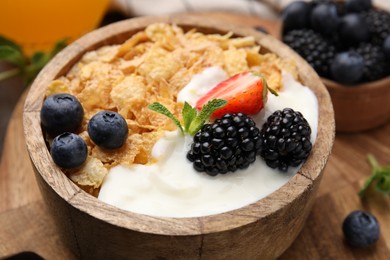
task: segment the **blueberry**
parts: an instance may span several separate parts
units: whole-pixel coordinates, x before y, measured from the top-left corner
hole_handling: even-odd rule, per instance
[[[388,60],[390,60],[390,35],[388,35],[385,39],[383,45],[383,49]]]
[[[323,34],[326,35],[330,35],[334,34],[337,30],[339,24],[340,18],[337,11],[337,7],[335,4],[331,3],[322,3],[313,8],[313,9],[310,15],[310,21],[312,28],[318,32]]]
[[[89,122],[88,127],[88,132],[90,137],[95,144],[103,148],[108,149],[113,149],[121,147],[125,142],[127,138],[128,134],[128,129],[127,124],[124,118],[119,114],[115,112],[109,111],[101,111],[93,116]]]
[[[256,26],[255,29],[256,30],[263,33],[268,34],[270,33],[268,31],[265,27],[261,26]]]
[[[61,134],[54,138],[51,147],[50,152],[53,159],[56,164],[60,167],[69,169],[78,167],[82,165],[85,161],[87,157],[88,153],[87,145],[83,139],[79,136],[72,133],[66,132]]]
[[[355,247],[366,247],[371,245],[375,243],[379,239],[380,231],[380,227],[378,222],[376,218],[371,214],[367,212],[361,211],[354,211],[348,215],[343,222],[342,227],[343,232],[345,237],[348,244]]]
[[[284,32],[285,32],[296,29],[307,28],[309,25],[309,15],[311,10],[311,6],[309,3],[302,1],[297,1],[290,3],[283,11],[282,17],[283,23],[283,28]]]
[[[363,19],[360,15],[356,14],[347,14],[341,18],[341,20],[338,31],[340,39],[346,44],[350,46],[352,45],[356,45],[369,39],[369,31],[367,26]]]
[[[372,0],[346,0],[345,5],[345,10],[349,13],[358,13],[370,10],[372,7]]]
[[[364,62],[363,57],[359,54],[353,51],[348,51],[337,54],[331,65],[331,72],[333,79],[340,83],[347,84],[353,84],[359,82],[363,76],[364,66]]]
[[[40,114],[42,127],[49,135],[54,137],[64,132],[75,132],[80,126],[82,122],[84,114],[83,108],[77,98],[69,94],[55,94],[48,97],[44,102]]]

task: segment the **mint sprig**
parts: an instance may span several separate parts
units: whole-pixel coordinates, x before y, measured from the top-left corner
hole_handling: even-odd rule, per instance
[[[184,131],[185,132],[191,135],[195,135],[205,123],[214,111],[223,107],[227,104],[227,100],[217,99],[213,99],[203,106],[200,112],[199,112],[194,108],[190,106],[186,101],[183,108],[182,114],[184,125],[184,129],[180,122],[166,107],[161,104],[157,102],[149,105],[148,108],[154,111],[164,115],[171,119],[181,131],[184,135]]]
[[[184,135],[184,131],[179,120],[163,105],[160,103],[156,102],[154,103],[149,105],[148,108],[154,111],[164,115],[171,119]]]
[[[45,52],[39,51],[35,52],[31,57],[26,56],[23,51],[21,47],[16,43],[11,40],[4,37],[0,35],[0,60],[4,61],[11,64],[15,66],[15,68],[6,71],[0,72],[0,81],[16,76],[21,75],[26,85],[32,82],[37,75],[44,66],[61,50],[66,46],[66,39],[63,39],[57,42],[49,52]]]
[[[362,188],[359,192],[359,196],[364,197],[365,193],[370,186],[375,184],[375,186],[376,190],[383,193],[387,195],[390,195],[390,167],[388,166],[383,166],[379,164],[375,157],[371,154],[370,153],[367,157],[368,161],[372,167],[372,171],[371,176],[367,179]]]

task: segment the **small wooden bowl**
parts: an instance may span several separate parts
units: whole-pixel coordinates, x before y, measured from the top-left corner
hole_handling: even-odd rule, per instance
[[[386,77],[386,78],[372,82],[349,86],[343,85],[331,80],[323,78],[322,79],[330,94],[335,111],[336,131],[341,132],[350,133],[363,131],[375,128],[385,124],[390,120],[390,77]]]
[[[28,150],[42,194],[57,224],[64,241],[77,257],[92,259],[200,259],[274,259],[290,246],[302,228],[313,204],[322,173],[331,151],[334,139],[334,118],[332,105],[329,95],[320,79],[308,64],[278,40],[248,28],[241,28],[207,19],[180,15],[172,17],[152,17],[133,19],[113,24],[95,31],[83,37],[69,46],[54,58],[41,72],[33,84],[27,98],[24,109],[24,129]],[[225,33],[232,30],[236,36],[253,35],[266,52],[274,52],[282,57],[296,57],[301,81],[312,89],[319,101],[319,122],[317,139],[310,156],[299,172],[285,185],[265,198],[242,208],[221,214],[194,218],[172,218],[154,217],[125,211],[109,205],[86,193],[68,179],[61,169],[54,164],[47,149],[40,124],[40,112],[46,88],[51,81],[66,73],[80,58],[86,52],[105,45],[122,43],[132,35],[154,22],[174,23],[185,29],[195,28],[204,33]]]
[[[375,128],[385,124],[390,121],[390,76],[376,81],[351,85],[345,85],[326,78],[321,78],[328,90],[331,97],[335,113],[336,131],[342,133],[356,133]],[[281,30],[273,35],[280,40],[283,38]],[[283,10],[279,7],[275,7],[280,14]],[[340,3],[345,2],[345,0],[335,0]],[[374,9],[381,9],[377,5]],[[269,5],[274,6],[272,1]],[[278,27],[283,28],[282,24]],[[390,10],[384,10],[389,12]]]

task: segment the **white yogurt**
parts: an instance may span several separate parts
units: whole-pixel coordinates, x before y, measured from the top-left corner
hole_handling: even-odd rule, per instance
[[[236,209],[257,201],[273,192],[282,186],[297,172],[299,168],[290,168],[286,174],[267,167],[260,157],[246,169],[231,173],[211,177],[204,173],[200,173],[194,170],[191,163],[185,157],[193,138],[189,136],[183,137],[179,131],[173,132],[165,132],[164,136],[155,144],[151,155],[157,159],[157,163],[150,165],[134,165],[127,167],[120,165],[112,168],[106,177],[100,190],[99,199],[107,203],[123,209],[138,213],[154,216],[169,217],[196,217],[220,213]],[[283,73],[283,90],[277,97],[270,94],[265,108],[254,119],[260,128],[268,115],[279,109],[290,107],[302,113],[308,121],[312,129],[312,142],[314,142],[317,133],[318,111],[317,99],[310,90],[294,80],[290,74]],[[193,77],[190,83],[184,88],[186,93],[178,95],[193,104],[197,99],[194,89],[204,88],[208,90],[217,84],[211,80],[212,76],[220,73],[221,69],[213,67]],[[187,99],[188,95],[193,98]]]

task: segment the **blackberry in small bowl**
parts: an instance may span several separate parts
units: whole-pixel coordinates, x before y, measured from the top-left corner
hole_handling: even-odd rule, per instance
[[[226,114],[221,118],[210,124],[206,124],[196,133],[190,150],[187,154],[187,158],[192,162],[195,170],[201,172],[205,172],[212,177],[218,174],[225,174],[228,172],[234,172],[238,169],[245,169],[256,160],[256,156],[261,144],[260,135],[260,131],[256,126],[255,122],[249,117],[241,112],[236,114]]]
[[[312,144],[310,140],[311,129],[308,123],[301,113],[289,108],[285,108],[281,111],[280,109],[276,111],[268,117],[261,130],[261,138],[262,142],[260,151],[260,155],[269,167],[285,172],[288,170],[289,166],[296,167],[305,161],[309,155],[312,148]]]
[[[335,57],[335,47],[320,34],[310,29],[300,29],[298,30],[293,30],[289,32],[283,37],[283,41],[293,49],[307,61],[316,71],[320,76],[329,76],[329,68],[331,60]]]

